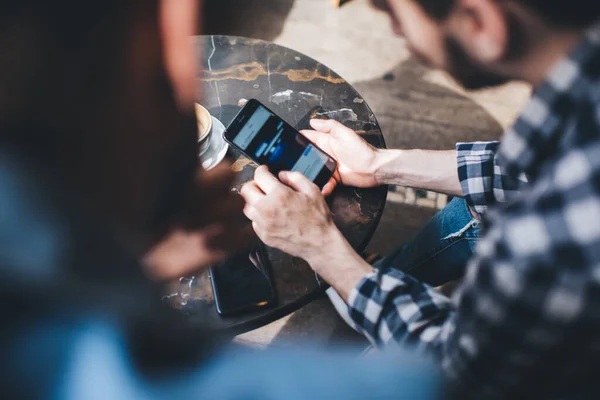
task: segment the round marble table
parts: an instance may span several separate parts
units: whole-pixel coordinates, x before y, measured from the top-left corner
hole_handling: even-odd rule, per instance
[[[256,98],[298,129],[307,128],[310,117],[336,119],[359,133],[374,146],[382,148],[385,144],[380,128],[369,106],[350,84],[326,66],[294,50],[260,40],[226,36],[199,36],[194,38],[194,45],[202,61],[197,81],[197,96],[210,112],[227,126],[241,107],[245,99]],[[268,249],[278,294],[278,302],[276,306],[253,313],[232,317],[221,317],[216,313],[211,285],[207,271],[192,278],[182,278],[170,285],[166,300],[183,312],[186,317],[199,320],[212,328],[238,334],[264,325],[293,312],[322,294],[324,285],[304,261],[273,249]],[[340,186],[328,200],[335,222],[355,249],[362,251],[370,240],[378,224],[386,201],[387,186],[366,190]],[[234,160],[233,169],[238,175],[238,190],[242,183],[252,179],[255,166],[233,149],[228,153]]]

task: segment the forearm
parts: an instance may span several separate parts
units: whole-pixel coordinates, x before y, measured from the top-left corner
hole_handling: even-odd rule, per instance
[[[354,328],[361,332],[374,344],[382,347],[392,340],[399,343],[421,341],[434,348],[442,326],[448,319],[452,309],[450,300],[432,288],[394,268],[384,271],[376,270],[359,256],[336,228],[332,227],[320,237],[321,251],[315,251],[304,257],[313,269],[333,287],[349,307],[349,316],[352,320]]]
[[[380,150],[375,161],[375,179],[380,185],[392,184],[439,192],[455,196],[463,196],[457,169],[456,150],[441,151],[419,150]]]
[[[440,335],[442,326],[447,323],[453,323],[450,319],[452,308],[450,300],[433,288],[413,278],[394,268],[380,270],[356,268],[362,264],[354,264],[356,267],[352,267],[352,260],[334,260],[345,264],[323,264],[323,272],[330,272],[329,281],[349,307],[341,312],[348,317],[347,322],[356,330],[364,335],[370,342],[379,347],[385,346],[391,342],[401,344],[421,342],[421,347],[426,347],[435,352],[441,342]],[[350,280],[346,274],[353,276]],[[314,264],[317,269],[321,265]]]
[[[356,252],[346,240],[337,228],[333,228],[329,234],[321,240],[324,245],[323,251],[317,253],[306,260],[317,273],[335,289],[346,302],[349,296],[352,291],[364,277],[373,272],[373,267],[363,260]]]

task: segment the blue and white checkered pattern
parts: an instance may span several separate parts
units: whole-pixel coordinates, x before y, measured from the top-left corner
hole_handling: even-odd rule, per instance
[[[596,376],[600,366],[600,27],[595,27],[583,39],[581,44],[552,70],[546,82],[537,88],[530,103],[514,126],[508,130],[502,142],[458,144],[458,170],[465,196],[470,205],[483,216],[485,232],[469,265],[463,282],[452,299],[445,298],[430,287],[395,269],[379,271],[364,279],[354,290],[349,298],[350,314],[356,327],[378,346],[409,343],[429,351],[439,362],[453,388],[476,398],[487,396],[502,398],[579,398],[600,392],[600,381]]]
[[[499,202],[505,202],[520,192],[528,183],[524,173],[516,178],[507,175],[497,161],[499,142],[477,142],[473,143],[460,143],[456,144],[458,167],[458,173],[463,192],[467,201],[478,214],[483,214],[489,206]]]

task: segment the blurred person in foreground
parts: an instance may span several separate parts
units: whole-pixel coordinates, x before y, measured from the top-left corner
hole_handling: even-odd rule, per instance
[[[227,166],[207,173],[198,169],[195,120],[192,110],[194,98],[194,60],[188,36],[194,32],[197,3],[193,0],[110,0],[86,2],[71,0],[2,0],[0,8],[0,303],[3,317],[0,338],[2,372],[0,390],[6,398],[112,399],[135,398],[269,399],[331,398],[336,395],[355,399],[433,396],[437,388],[432,377],[412,365],[405,379],[397,379],[397,372],[408,369],[391,358],[361,362],[343,354],[247,352],[238,349],[223,352],[208,331],[188,324],[160,301],[160,282],[205,267],[244,246],[252,228],[237,225],[244,201],[229,190],[233,178]]]
[[[395,33],[404,37],[415,55],[432,66],[445,69],[468,89],[478,89],[520,78],[536,87],[530,102],[514,125],[505,134],[501,142],[458,143],[453,151],[375,150],[351,130],[334,121],[312,121],[313,131],[304,132],[307,137],[339,161],[336,177],[324,190],[327,195],[337,183],[361,187],[396,184],[458,196],[411,240],[388,257],[372,266],[355,253],[334,225],[320,190],[300,174],[283,172],[278,182],[263,166],[257,170],[254,183],[245,186],[242,192],[248,203],[244,211],[265,243],[304,259],[335,288],[330,297],[353,326],[380,348],[409,344],[433,355],[454,393],[476,398],[583,398],[599,396],[600,384],[596,376],[600,360],[600,2],[581,0],[377,0],[374,5],[390,14]],[[447,298],[432,287],[460,278],[464,279],[452,298]]]

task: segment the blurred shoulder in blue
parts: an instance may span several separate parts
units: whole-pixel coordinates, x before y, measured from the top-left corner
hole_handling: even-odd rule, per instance
[[[135,258],[119,245],[99,222],[90,219],[69,201],[70,194],[55,189],[50,181],[38,179],[37,173],[15,155],[0,150],[0,289],[3,319],[1,346],[3,372],[0,388],[12,398],[90,399],[192,398],[213,399],[423,399],[436,398],[439,388],[435,374],[423,363],[406,354],[391,354],[356,358],[357,351],[326,352],[313,349],[290,351],[255,351],[220,346],[201,326],[191,326],[161,302],[158,288],[145,278]]]

